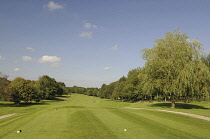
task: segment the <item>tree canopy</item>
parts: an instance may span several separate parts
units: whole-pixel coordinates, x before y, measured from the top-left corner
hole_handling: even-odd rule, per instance
[[[21,77],[18,77],[11,81],[7,80],[7,77],[9,76],[2,75],[0,78],[0,100],[6,100],[11,101],[18,105],[19,105],[20,102],[23,101],[26,103],[34,101],[38,102],[43,99],[54,99],[56,95],[68,94],[68,90],[64,83],[62,82],[58,82],[53,78],[50,77],[46,75],[41,76],[37,81],[35,81],[27,80]]]
[[[144,87],[152,92],[159,91],[170,97],[172,101],[172,107],[174,107],[174,102],[175,97],[188,97],[203,96],[208,93],[209,87],[206,82],[209,80],[209,73],[208,68],[201,60],[201,55],[202,45],[198,41],[198,39],[190,40],[187,34],[182,34],[177,30],[172,33],[166,33],[165,39],[157,39],[155,48],[149,49],[143,49],[143,58],[146,60],[145,69],[147,76],[146,80],[147,84],[144,84]]]

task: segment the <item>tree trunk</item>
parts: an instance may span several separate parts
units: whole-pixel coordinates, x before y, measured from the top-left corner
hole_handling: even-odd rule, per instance
[[[171,108],[175,108],[175,97],[173,93],[171,97],[171,103],[172,101],[171,105]]]
[[[171,106],[171,108],[175,108],[175,101],[172,101]]]

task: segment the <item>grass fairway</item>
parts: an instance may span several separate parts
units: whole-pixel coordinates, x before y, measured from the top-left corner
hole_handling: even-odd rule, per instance
[[[177,114],[141,109],[136,110],[134,109],[128,109],[122,108],[127,106],[134,107],[144,107],[168,109],[164,103],[137,103],[119,102],[82,95],[74,94],[70,97],[61,97],[53,101],[44,101],[40,104],[34,105],[24,105],[20,107],[13,107],[5,102],[0,102],[0,116],[6,114],[13,113],[17,113],[16,115],[6,118],[0,120],[0,138],[9,139],[15,138],[16,139],[21,138],[32,139],[36,139],[40,138],[45,139],[47,138],[52,139],[59,139],[63,138],[74,139],[79,139],[83,138],[90,139],[104,139],[102,138],[111,139],[121,138],[123,139],[156,138],[210,138],[210,122],[203,120]],[[204,109],[200,108],[194,109],[185,109],[179,108],[173,110],[178,111],[189,112],[203,115],[210,116],[209,103],[201,104],[206,107]],[[21,129],[23,132],[17,134],[16,131]],[[194,105],[198,107],[198,104]]]

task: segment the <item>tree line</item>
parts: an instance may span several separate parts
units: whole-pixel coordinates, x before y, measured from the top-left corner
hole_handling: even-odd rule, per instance
[[[190,40],[189,36],[186,34],[181,34],[177,29],[172,33],[166,33],[165,38],[156,40],[156,44],[153,48],[149,49],[143,49],[141,52],[143,53],[142,56],[145,61],[145,66],[141,68],[137,68],[129,71],[127,77],[121,77],[118,81],[110,83],[109,85],[103,84],[100,89],[86,89],[86,91],[80,92],[89,95],[96,96],[102,98],[119,100],[126,101],[137,101],[141,100],[154,101],[152,100],[160,101],[164,101],[168,100],[172,102],[171,108],[175,108],[175,102],[178,101],[189,102],[193,100],[205,101],[210,99],[210,54],[206,55],[203,52],[202,46],[197,39]]]
[[[202,44],[196,39],[191,40],[187,34],[181,34],[177,29],[172,33],[166,33],[165,38],[156,40],[156,45],[150,49],[142,49],[142,56],[145,61],[145,66],[141,68],[137,68],[129,71],[127,77],[121,77],[118,81],[107,84],[109,85],[104,84],[99,88],[87,88],[74,86],[72,87],[66,87],[64,83],[60,82],[56,82],[56,80],[46,75],[40,77],[37,81],[25,80],[24,78],[18,77],[11,81],[7,80],[7,76],[0,76],[0,99],[12,101],[18,104],[22,101],[26,102],[26,103],[33,100],[37,102],[43,99],[53,99],[57,95],[72,93],[76,93],[103,98],[125,101],[154,101],[152,100],[161,101],[171,101],[172,103],[171,107],[175,107],[175,102],[178,101],[189,102],[193,100],[205,101],[210,99],[210,54],[207,55],[203,53]]]
[[[40,100],[49,99],[53,99],[57,96],[65,94],[68,94],[68,89],[63,82],[58,82],[53,78],[50,77],[46,75],[41,76],[37,81],[27,80],[21,77],[18,77],[11,81],[8,80],[8,76],[6,75],[1,75],[0,78],[0,100],[10,101],[15,103],[15,104],[19,105],[21,101],[24,101],[25,103],[32,102],[32,101],[39,102]]]

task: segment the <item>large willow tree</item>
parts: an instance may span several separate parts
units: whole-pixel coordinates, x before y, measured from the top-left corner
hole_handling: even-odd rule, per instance
[[[190,40],[187,34],[182,34],[177,30],[172,33],[166,33],[164,39],[160,39],[156,40],[156,46],[151,49],[143,49],[143,57],[146,61],[145,66],[145,75],[146,73],[144,84],[144,91],[148,90],[152,93],[157,92],[162,92],[166,96],[167,96],[171,99],[172,103],[171,107],[174,108],[175,106],[175,99],[182,97],[190,98],[197,97],[207,97],[209,90],[208,83],[210,79],[209,76],[209,72],[208,68],[201,60],[202,45],[198,41],[197,39]]]

